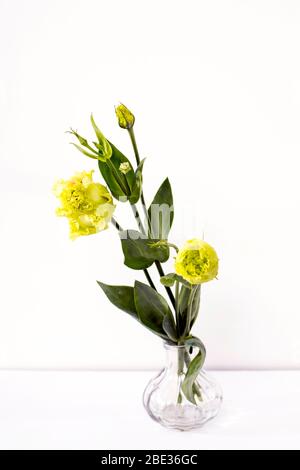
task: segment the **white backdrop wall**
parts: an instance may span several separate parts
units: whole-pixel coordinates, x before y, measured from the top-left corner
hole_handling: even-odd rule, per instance
[[[113,228],[100,235],[69,241],[67,222],[54,216],[56,202],[51,193],[53,180],[71,176],[74,171],[95,168],[94,162],[84,157],[68,144],[70,137],[64,133],[71,125],[90,137],[89,115],[91,111],[107,136],[128,155],[132,155],[127,134],[116,125],[113,107],[120,99],[136,113],[136,133],[142,155],[148,157],[145,166],[145,193],[149,201],[165,176],[169,175],[174,191],[176,214],[171,238],[179,245],[187,238],[203,235],[217,249],[220,259],[219,280],[205,286],[200,317],[195,331],[207,345],[209,368],[291,368],[300,366],[300,316],[299,271],[300,254],[299,189],[300,68],[299,61],[300,31],[300,3],[296,0],[207,1],[27,0],[0,0],[0,124],[1,182],[0,253],[1,259],[0,368],[65,368],[136,369],[159,367],[163,356],[160,341],[111,305],[101,293],[95,281],[131,284],[136,277],[143,280],[143,275],[124,268],[117,235]],[[124,216],[121,206],[115,215],[133,229],[130,212]]]

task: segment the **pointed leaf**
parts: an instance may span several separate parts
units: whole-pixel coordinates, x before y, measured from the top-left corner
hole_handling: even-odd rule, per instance
[[[152,237],[156,239],[167,239],[170,230],[173,222],[174,214],[173,199],[171,186],[168,178],[166,178],[158,190],[152,202],[148,211],[148,215],[150,222],[149,232],[150,232]]]
[[[191,290],[184,285],[183,285],[180,290],[179,299],[179,311],[181,315],[184,315],[186,312],[188,307],[188,303]]]
[[[165,275],[160,278],[160,282],[165,286],[170,287],[172,287],[176,281],[177,281],[184,285],[188,288],[191,289],[191,284],[179,275],[178,275],[175,273],[170,273],[166,275]]]
[[[183,382],[181,388],[184,394],[188,400],[194,404],[197,404],[195,398],[195,389],[194,385],[197,379],[199,372],[203,365],[205,360],[206,354],[205,346],[199,338],[193,337],[188,338],[184,341],[188,350],[191,346],[199,349],[198,353],[190,363],[189,365]]]
[[[177,334],[176,327],[173,316],[170,310],[168,310],[168,315],[167,313],[164,317],[162,327],[163,325],[163,329],[167,334],[171,341],[176,342],[178,338],[177,339]]]
[[[122,310],[131,315],[137,319],[137,314],[134,299],[134,291],[133,287],[125,286],[114,286],[105,284],[99,281],[96,281],[106,295],[110,302],[117,307]]]
[[[191,291],[191,287],[187,287],[186,285],[182,285],[179,296],[179,305],[180,327],[181,331],[185,331],[187,320],[187,314],[189,302]],[[193,288],[197,290],[194,294],[192,303],[191,312],[191,317],[189,327],[191,329],[197,317],[199,310],[200,302],[201,284]]]
[[[106,162],[99,161],[98,164],[100,171],[110,190],[112,194],[116,199],[120,199],[126,203],[127,197],[123,190],[122,190],[117,182],[113,173],[109,167]],[[123,155],[110,141],[109,143],[112,149],[112,155],[110,160],[118,172],[121,164],[125,162],[129,164],[131,169],[126,175],[120,174],[122,178],[126,179],[130,189],[132,190],[133,183],[134,177],[134,173],[130,162],[125,155]]]
[[[138,316],[143,325],[150,329],[157,334],[165,339],[172,340],[172,341],[176,340],[176,331],[173,317],[169,307],[165,299],[157,292],[152,288],[136,280],[134,288],[134,292],[135,304]]]
[[[143,167],[145,160],[144,158],[139,164],[137,168],[135,173],[134,178],[131,195],[129,198],[130,203],[132,204],[136,204],[140,198],[142,190],[142,175]]]
[[[191,323],[190,325],[191,329],[196,320],[198,315],[200,306],[201,290],[201,284],[197,286],[197,290],[195,294],[193,299],[193,303],[191,313]]]
[[[90,118],[93,128],[98,139],[99,143],[103,143],[102,142],[107,140],[96,124],[94,118],[93,119],[93,114],[91,114]]]
[[[149,267],[156,261],[165,262],[169,257],[169,248],[165,245],[156,246],[157,241],[146,238],[139,232],[134,230],[127,230],[120,232],[121,243],[124,256],[124,264],[132,269],[145,269]]]

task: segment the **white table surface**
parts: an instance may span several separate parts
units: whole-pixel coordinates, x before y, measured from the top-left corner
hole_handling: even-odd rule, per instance
[[[0,371],[0,449],[7,449],[185,449],[300,449],[300,371],[259,371],[212,372],[221,384],[224,392],[224,401],[222,410],[216,418],[198,431],[182,432],[165,429],[150,419],[144,410],[141,399],[144,387],[155,372],[48,371]]]

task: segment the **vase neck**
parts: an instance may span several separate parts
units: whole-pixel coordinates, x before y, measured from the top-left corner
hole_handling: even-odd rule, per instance
[[[168,343],[164,343],[164,347],[166,352],[166,369],[177,372],[181,370],[184,366],[184,362],[185,346],[182,346],[172,345]]]

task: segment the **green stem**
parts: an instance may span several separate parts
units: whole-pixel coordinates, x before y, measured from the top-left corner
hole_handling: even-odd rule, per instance
[[[201,388],[197,382],[196,383],[196,379],[195,382],[193,384],[193,389],[194,393],[198,396],[199,400],[202,401],[202,395]],[[184,361],[186,365],[187,368],[187,370],[191,362],[189,355],[187,351],[185,351],[184,356]]]
[[[131,190],[130,188],[125,174],[121,174],[121,177],[123,181],[125,186],[126,186],[127,193],[128,195],[131,194]]]
[[[140,158],[138,148],[136,142],[135,136],[133,128],[129,128],[128,131],[130,137],[134,152],[136,160],[137,166],[140,164]],[[149,229],[149,218],[146,204],[143,191],[142,189],[141,196],[141,202],[147,225],[148,231]]]
[[[108,160],[107,158],[106,162],[108,166],[114,175],[116,180],[119,185],[121,189],[124,193],[125,195],[129,196],[130,192],[129,187],[127,187],[126,186],[125,182],[123,181],[121,176],[118,172],[114,165],[109,158]],[[126,185],[128,186],[128,184]]]
[[[182,336],[183,340],[189,333],[190,329],[191,319],[192,307],[194,298],[196,291],[196,290],[195,286],[193,286],[190,293],[188,303],[188,307],[186,319],[186,322],[183,335]]]
[[[175,284],[175,304],[176,322],[176,326],[178,338],[179,338],[180,334],[179,316],[179,281],[176,281]]]
[[[114,217],[112,217],[111,222],[114,227],[119,231],[123,231],[123,229],[120,225],[116,220]]]
[[[169,286],[164,286],[167,293],[174,309],[176,312],[176,304],[174,296],[172,291]],[[165,276],[165,274],[160,262],[159,261],[155,261],[155,264],[157,269],[160,276],[161,277]]]
[[[184,348],[178,348],[178,358],[177,371],[178,377],[184,373],[185,356],[184,355],[185,351]]]
[[[133,128],[129,128],[128,131],[130,137],[134,152],[136,160],[138,166],[140,162],[140,158],[138,149]],[[147,208],[143,192],[142,189],[141,196],[141,202],[145,216],[145,217],[149,231],[150,226]],[[134,206],[135,216],[136,219],[140,228],[141,232],[145,235],[146,233],[136,206]],[[169,287],[165,286],[165,289],[174,309],[176,310],[175,299],[172,291]],[[159,273],[161,277],[165,275],[164,271],[159,261],[156,261],[155,264]]]
[[[150,222],[146,206],[146,203],[144,197],[143,191],[142,190],[141,196],[141,200],[142,208],[144,213],[146,224],[146,228],[148,233],[150,233]]]
[[[130,137],[134,152],[137,164],[138,166],[140,162],[140,158],[137,146],[134,132],[133,127],[129,129],[128,128],[128,132]]]
[[[157,291],[157,290],[154,283],[153,282],[150,275],[149,271],[146,269],[143,270],[143,271],[150,286],[151,287],[156,291]]]
[[[140,230],[143,235],[146,235],[146,232],[142,223],[139,212],[137,208],[134,204],[130,204],[135,218],[137,222],[138,226]],[[176,304],[174,296],[172,291],[169,287],[165,286],[165,289],[168,295],[174,309],[176,312]],[[160,262],[155,260],[155,264],[160,276],[161,277],[165,275],[165,274],[162,267]]]
[[[193,318],[194,319],[191,319],[190,325],[190,329],[191,329],[196,321],[199,314],[200,306],[200,302],[201,288],[201,284],[200,284],[195,287],[195,296],[198,291],[199,293],[199,305],[198,310],[195,314]]]
[[[132,211],[138,226],[140,231],[143,235],[146,235],[146,233],[143,225],[137,208],[135,204],[130,204],[131,206]]]

